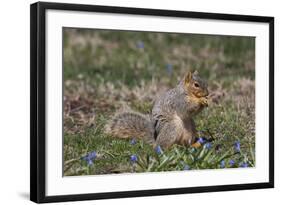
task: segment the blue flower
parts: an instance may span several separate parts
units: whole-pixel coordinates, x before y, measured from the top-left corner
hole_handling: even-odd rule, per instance
[[[161,145],[157,145],[155,149],[155,152],[160,155],[161,154],[164,152],[162,150],[160,146]]]
[[[231,167],[235,165],[235,161],[231,159],[229,162],[229,164]]]
[[[234,146],[235,150],[238,152],[240,152],[240,142],[239,141],[235,141]]]
[[[187,171],[185,170],[190,170],[190,167],[187,165],[185,165],[183,169],[183,170]]]
[[[208,143],[205,144],[206,149],[211,149],[212,148],[212,144],[208,142]]]
[[[204,138],[200,137],[199,137],[197,141],[198,143],[203,144],[205,142]]]
[[[248,164],[244,162],[242,163],[240,163],[239,167],[243,168],[247,168],[248,166]]]
[[[131,162],[133,163],[137,162],[138,158],[137,160],[137,155],[133,154],[135,155],[131,155],[130,158]]]
[[[96,158],[97,156],[96,152],[94,150],[92,153],[91,151],[88,155],[91,160]]]
[[[139,40],[136,44],[137,48],[142,49],[144,49],[144,42],[140,41]]]
[[[225,161],[223,159],[220,163],[220,168],[225,168]]]
[[[135,145],[137,142],[135,138],[133,138],[130,142],[131,145]]]
[[[87,162],[88,166],[91,166],[93,164],[93,160],[95,160],[97,156],[96,152],[94,151],[89,153],[83,157],[82,156],[82,160],[85,160]]]
[[[87,162],[88,166],[89,166],[93,165],[93,161],[91,160],[87,160]]]
[[[171,75],[173,71],[173,65],[171,64],[166,64],[166,73],[167,71],[168,75]]]

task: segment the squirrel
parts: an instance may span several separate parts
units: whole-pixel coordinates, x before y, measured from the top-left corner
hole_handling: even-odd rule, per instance
[[[105,129],[106,133],[114,137],[123,138],[131,138],[133,137],[142,139],[146,142],[155,146],[159,146],[164,149],[171,147],[174,144],[189,146],[193,144],[197,135],[197,131],[193,117],[199,113],[204,107],[208,106],[208,94],[209,94],[206,82],[200,78],[198,72],[196,71],[192,73],[189,71],[179,83],[176,87],[167,91],[162,95],[158,97],[154,103],[151,115],[146,115],[132,111],[121,111],[115,114],[111,121],[107,124]]]

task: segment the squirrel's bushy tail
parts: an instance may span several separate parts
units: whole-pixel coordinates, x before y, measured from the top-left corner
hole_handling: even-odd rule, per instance
[[[120,112],[116,114],[110,122],[106,125],[105,130],[106,133],[112,135],[113,137],[124,138],[140,138],[149,143],[153,143],[153,138],[154,130],[152,121],[149,116],[144,115],[140,113],[130,111],[128,112]]]

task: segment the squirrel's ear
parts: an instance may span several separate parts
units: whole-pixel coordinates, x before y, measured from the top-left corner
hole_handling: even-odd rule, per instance
[[[193,75],[198,75],[199,74],[197,70],[196,69],[193,73]]]
[[[190,82],[192,77],[192,73],[189,71],[185,76],[184,80],[185,84],[189,84],[189,82]]]

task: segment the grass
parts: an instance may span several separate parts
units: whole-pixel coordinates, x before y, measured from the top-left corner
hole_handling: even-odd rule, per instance
[[[248,37],[215,36],[199,35],[108,31],[64,28],[64,76],[65,80],[64,95],[64,174],[68,176],[94,174],[102,174],[132,172],[169,171],[196,169],[211,169],[235,167],[255,167],[255,58],[254,53],[255,47],[254,38]],[[159,152],[140,140],[125,140],[113,138],[105,134],[103,130],[105,124],[117,110],[124,106],[128,106],[137,111],[149,114],[157,96],[176,85],[186,71],[197,69],[200,75],[207,80],[213,103],[195,118],[197,128],[200,132],[200,136],[206,139],[199,148],[191,148],[175,145],[170,149]],[[93,157],[84,157],[94,152]],[[239,141],[240,147],[236,147]]]

